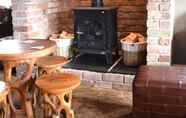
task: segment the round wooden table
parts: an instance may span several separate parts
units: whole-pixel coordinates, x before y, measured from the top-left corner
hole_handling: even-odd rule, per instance
[[[26,113],[28,118],[33,118],[33,115],[31,111],[30,113],[31,108],[30,106],[29,95],[27,91],[26,86],[31,77],[34,64],[37,59],[37,58],[45,56],[50,54],[54,52],[56,47],[56,43],[54,41],[46,40],[40,40],[34,39],[36,40],[1,40],[0,43],[0,61],[2,61],[4,66],[4,80],[8,83],[10,84],[11,88],[19,92],[21,96],[21,100],[23,101],[25,110]],[[18,65],[23,64],[27,65],[27,69],[23,76],[14,80],[12,78],[12,69],[15,67],[20,66]],[[15,113],[24,112],[21,110],[16,109],[13,103],[11,95],[12,94],[8,95],[8,99],[12,110],[14,114]]]

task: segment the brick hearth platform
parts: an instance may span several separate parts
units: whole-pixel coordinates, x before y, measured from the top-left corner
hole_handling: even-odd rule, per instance
[[[132,85],[135,75],[120,74],[108,73],[95,72],[91,71],[87,71],[71,69],[64,69],[64,72],[69,73],[74,73],[80,75],[81,79],[81,84],[85,86],[94,87],[102,88],[107,89],[123,90],[127,90],[132,91]]]
[[[72,69],[66,68],[61,69],[66,73],[71,73],[79,75],[81,79],[81,85],[89,87],[93,87],[107,89],[119,90],[123,90],[132,91],[132,84],[135,77],[135,74],[125,74],[111,73],[99,72],[84,70]],[[26,66],[23,64],[16,68],[16,76],[20,77],[25,71],[26,70]],[[37,71],[37,67],[35,67],[32,74],[32,77],[35,78]]]
[[[185,85],[186,81],[185,80],[186,70],[185,66],[144,66],[140,67],[137,75],[133,85],[133,111],[134,115],[138,118],[185,118],[186,104]]]

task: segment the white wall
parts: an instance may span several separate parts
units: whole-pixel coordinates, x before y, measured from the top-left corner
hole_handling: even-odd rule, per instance
[[[4,6],[8,8],[11,6],[11,0],[0,0],[0,6]]]
[[[176,3],[175,18],[175,33],[180,33],[178,32],[186,31],[186,9],[185,4],[186,6],[186,0],[176,0],[176,2],[174,3]]]
[[[180,64],[186,64],[186,9],[185,4],[186,6],[186,0],[175,0],[175,18],[174,31],[173,48],[173,63]]]

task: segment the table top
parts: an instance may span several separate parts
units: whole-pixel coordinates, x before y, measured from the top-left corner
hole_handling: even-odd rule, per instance
[[[54,52],[56,47],[56,43],[55,42],[50,40],[33,39],[30,39],[26,40],[0,40],[0,60],[16,60],[32,58],[36,58],[48,55],[53,52]]]

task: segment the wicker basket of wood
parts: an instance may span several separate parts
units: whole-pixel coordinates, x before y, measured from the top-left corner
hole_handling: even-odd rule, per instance
[[[56,50],[55,55],[60,56],[62,56],[66,58],[70,58],[72,56],[71,47],[74,39],[74,35],[71,33],[64,31],[63,31],[59,34],[54,34],[48,39],[53,40],[57,43],[57,47]]]
[[[147,43],[143,35],[142,35],[138,33],[130,33],[129,35],[122,39],[121,40],[122,49],[123,53],[123,61],[125,65],[130,66],[138,66],[142,64],[145,64],[146,62],[146,51]]]

